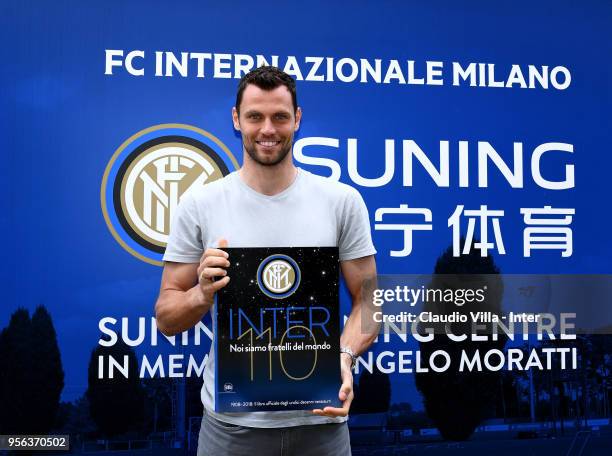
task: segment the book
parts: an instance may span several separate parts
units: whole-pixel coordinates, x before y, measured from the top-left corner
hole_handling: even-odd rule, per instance
[[[339,296],[339,259],[337,247],[284,247],[280,248],[224,248],[229,254],[229,284],[216,294],[214,318],[215,346],[215,411],[224,413],[262,411],[299,410],[341,406],[338,394],[341,383],[339,347],[340,331]]]

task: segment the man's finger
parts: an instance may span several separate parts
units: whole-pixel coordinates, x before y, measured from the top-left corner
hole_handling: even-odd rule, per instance
[[[339,391],[339,398],[341,401],[345,401],[349,396],[352,390],[352,384],[348,381],[344,381],[346,382],[343,382]]]
[[[205,267],[220,267],[225,268],[229,267],[230,263],[228,259],[224,257],[218,256],[210,256],[206,258],[205,258],[201,265]]]
[[[206,258],[211,257],[221,257],[228,258],[229,254],[226,252],[222,250],[214,248],[207,248],[203,254],[200,259],[200,263],[202,263]]]
[[[225,269],[219,268],[214,268],[206,267],[202,272],[200,277],[204,279],[208,279],[211,280],[216,277],[223,277],[227,275],[227,271]]]
[[[230,276],[226,276],[221,279],[211,283],[208,287],[211,291],[216,292],[227,285],[230,280]]]
[[[330,407],[326,407],[323,409],[315,409],[311,411],[315,414],[319,416],[338,417],[343,417],[348,415],[348,407],[338,408]]]
[[[326,407],[322,410],[327,416],[342,417],[347,416],[348,414],[348,407],[338,408],[330,407]]]

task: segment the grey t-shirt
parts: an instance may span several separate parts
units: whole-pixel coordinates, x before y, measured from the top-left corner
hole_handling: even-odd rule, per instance
[[[171,222],[170,234],[163,261],[186,263],[198,263],[205,249],[209,247],[217,247],[218,239],[225,238],[231,247],[261,247],[338,246],[340,262],[376,254],[372,243],[368,213],[364,202],[357,190],[347,185],[299,169],[295,181],[284,191],[271,197],[258,193],[243,182],[236,171],[222,179],[192,190],[183,195]],[[313,415],[311,411],[288,411],[221,414],[214,412],[214,375],[215,369],[214,344],[212,344],[205,370],[201,398],[207,413],[220,420],[238,425],[254,427],[281,427],[346,421],[346,418],[330,418]]]

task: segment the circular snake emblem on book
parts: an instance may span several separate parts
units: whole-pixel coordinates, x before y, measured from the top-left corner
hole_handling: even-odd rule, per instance
[[[297,262],[287,255],[278,255],[272,255],[263,260],[258,268],[257,275],[257,280],[259,287],[264,294],[275,299],[282,299],[288,297],[296,291],[300,283],[301,275]]]

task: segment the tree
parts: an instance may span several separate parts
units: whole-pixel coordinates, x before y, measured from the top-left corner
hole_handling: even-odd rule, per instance
[[[143,421],[145,394],[139,376],[138,364],[136,356],[132,348],[119,338],[117,343],[109,347],[98,345],[92,352],[88,369],[88,388],[86,395],[90,405],[90,414],[102,435],[110,437],[132,431],[139,431]],[[113,378],[107,378],[107,368],[111,358],[122,366],[127,356],[128,370],[127,378],[116,369]],[[104,369],[104,378],[98,378],[99,364],[101,358]]]
[[[351,414],[370,413],[383,413],[388,411],[390,406],[391,390],[389,375],[374,369],[374,372],[365,371],[361,373],[358,384],[355,385],[355,397],[351,407]]]
[[[0,430],[2,434],[24,433],[28,431],[27,409],[29,389],[27,387],[28,361],[31,355],[31,346],[29,339],[31,321],[27,310],[21,307],[12,314],[9,324],[0,335],[0,363],[3,367],[0,371],[0,397],[2,405],[0,409]]]
[[[64,375],[59,351],[51,317],[44,307],[39,306],[31,319],[28,311],[23,308],[16,310],[12,315],[8,326],[0,334],[0,397],[0,434],[15,434],[32,433],[47,434],[53,426],[59,405],[59,400],[64,382]]]
[[[143,386],[146,398],[145,411],[145,430],[150,433],[154,433],[171,430],[173,425],[172,420],[172,395],[173,391],[172,384],[175,379],[163,377],[148,378],[143,380]]]
[[[467,440],[481,421],[488,414],[494,415],[495,401],[499,390],[500,372],[468,371],[460,372],[451,368],[444,372],[436,372],[416,373],[415,378],[416,386],[423,396],[426,411],[444,438],[450,440]],[[469,312],[488,311],[499,315],[501,311],[501,299],[503,292],[503,284],[498,275],[499,271],[491,257],[481,257],[479,252],[473,249],[469,254],[454,258],[450,246],[437,261],[432,282],[428,288],[447,290],[488,288],[483,302],[457,306],[455,302],[431,301],[426,303],[423,310],[438,314],[451,314],[456,311],[469,316]],[[455,342],[446,337],[446,327],[433,325],[434,340],[425,343],[419,342],[422,359],[428,359],[435,350],[442,350],[448,353],[452,361],[451,367],[457,365],[463,351],[470,359],[478,349],[481,353],[494,348],[502,350],[507,340],[501,336],[498,341],[474,342],[470,340],[472,318],[468,318],[469,324],[451,324],[454,335],[467,334],[468,338],[461,342]],[[488,327],[487,334],[491,333]]]
[[[73,402],[61,402],[58,411],[58,418],[55,427],[61,434],[69,434],[71,437],[71,443],[80,441],[85,438],[95,435],[96,426],[90,415],[90,406],[85,394]]]
[[[31,319],[32,340],[37,349],[33,350],[31,362],[32,366],[30,381],[31,388],[30,392],[32,401],[37,405],[37,411],[30,419],[30,432],[37,434],[47,434],[53,426],[59,405],[61,392],[64,386],[64,374],[55,331],[49,314],[43,306],[39,306],[35,311]]]

